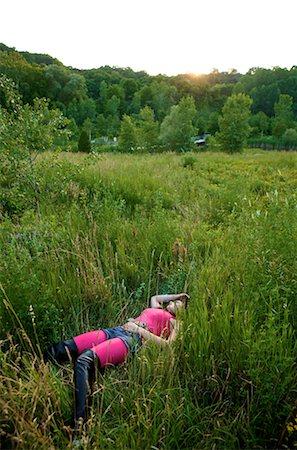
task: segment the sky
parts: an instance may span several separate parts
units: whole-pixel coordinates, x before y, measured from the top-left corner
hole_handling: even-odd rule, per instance
[[[290,69],[293,65],[297,65],[296,42],[296,0],[100,0],[1,0],[0,42],[19,51],[28,51],[34,53],[45,53],[60,60],[65,65],[80,69],[98,68],[105,65],[121,67],[130,67],[135,71],[145,70],[149,75],[165,74],[170,76],[185,73],[202,74],[217,69],[221,72],[235,69],[241,73],[246,73],[250,68],[257,67],[271,68],[276,66]]]

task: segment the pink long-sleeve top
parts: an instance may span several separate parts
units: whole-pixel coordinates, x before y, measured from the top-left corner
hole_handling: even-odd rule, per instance
[[[175,317],[167,311],[159,308],[148,308],[143,311],[135,320],[145,323],[150,331],[154,334],[166,338],[170,335],[170,319],[175,319]]]

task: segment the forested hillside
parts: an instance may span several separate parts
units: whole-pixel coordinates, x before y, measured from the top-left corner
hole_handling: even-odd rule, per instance
[[[172,107],[179,104],[184,97],[190,97],[195,107],[192,117],[192,135],[209,134],[213,136],[219,129],[219,117],[227,98],[234,94],[244,93],[251,98],[250,143],[256,142],[263,145],[292,147],[297,145],[297,67],[293,66],[290,70],[277,67],[271,69],[251,68],[247,74],[241,74],[234,70],[221,73],[216,70],[204,75],[181,74],[172,78],[164,75],[150,76],[145,71],[135,72],[130,68],[122,68],[106,66],[89,70],[80,70],[64,66],[62,62],[50,56],[17,51],[0,43],[0,72],[15,81],[24,103],[32,104],[35,97],[46,97],[50,103],[50,108],[59,109],[70,121],[70,126],[74,140],[78,140],[81,129],[85,129],[93,141],[100,143],[111,142],[128,128],[128,147],[145,149],[147,140],[144,130],[154,128],[149,139],[154,139],[168,148],[174,146],[178,149],[183,147],[184,143],[179,143],[177,138],[167,140],[169,124],[163,122],[172,112]],[[122,129],[124,119],[124,131]]]

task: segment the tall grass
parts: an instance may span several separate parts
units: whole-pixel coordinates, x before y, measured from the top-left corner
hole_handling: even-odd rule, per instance
[[[71,337],[87,330],[119,324],[146,307],[151,294],[187,290],[192,297],[181,335],[172,348],[166,350],[147,346],[132,360],[99,376],[85,433],[85,448],[154,449],[231,448],[284,448],[295,445],[295,431],[288,424],[294,422],[296,411],[296,280],[297,224],[296,209],[297,161],[295,153],[275,153],[255,151],[233,156],[207,153],[191,155],[191,165],[185,164],[183,157],[174,154],[150,155],[102,155],[98,158],[80,155],[44,155],[35,162],[40,175],[39,213],[29,209],[17,218],[2,219],[0,243],[0,279],[4,301],[1,310],[2,335],[1,354],[1,431],[4,448],[67,448],[71,442],[70,424],[73,398],[71,366],[57,369],[42,363],[40,353],[53,341]]]

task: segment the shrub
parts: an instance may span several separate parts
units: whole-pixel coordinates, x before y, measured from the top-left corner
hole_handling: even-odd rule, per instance
[[[183,167],[185,168],[189,168],[193,169],[196,162],[196,158],[194,157],[189,155],[189,156],[184,157],[183,160]]]
[[[88,131],[82,130],[79,138],[78,145],[78,151],[89,153],[91,150],[91,143],[87,132]]]
[[[297,146],[297,133],[296,129],[290,128],[286,130],[282,138],[284,145],[289,147],[292,146]]]

